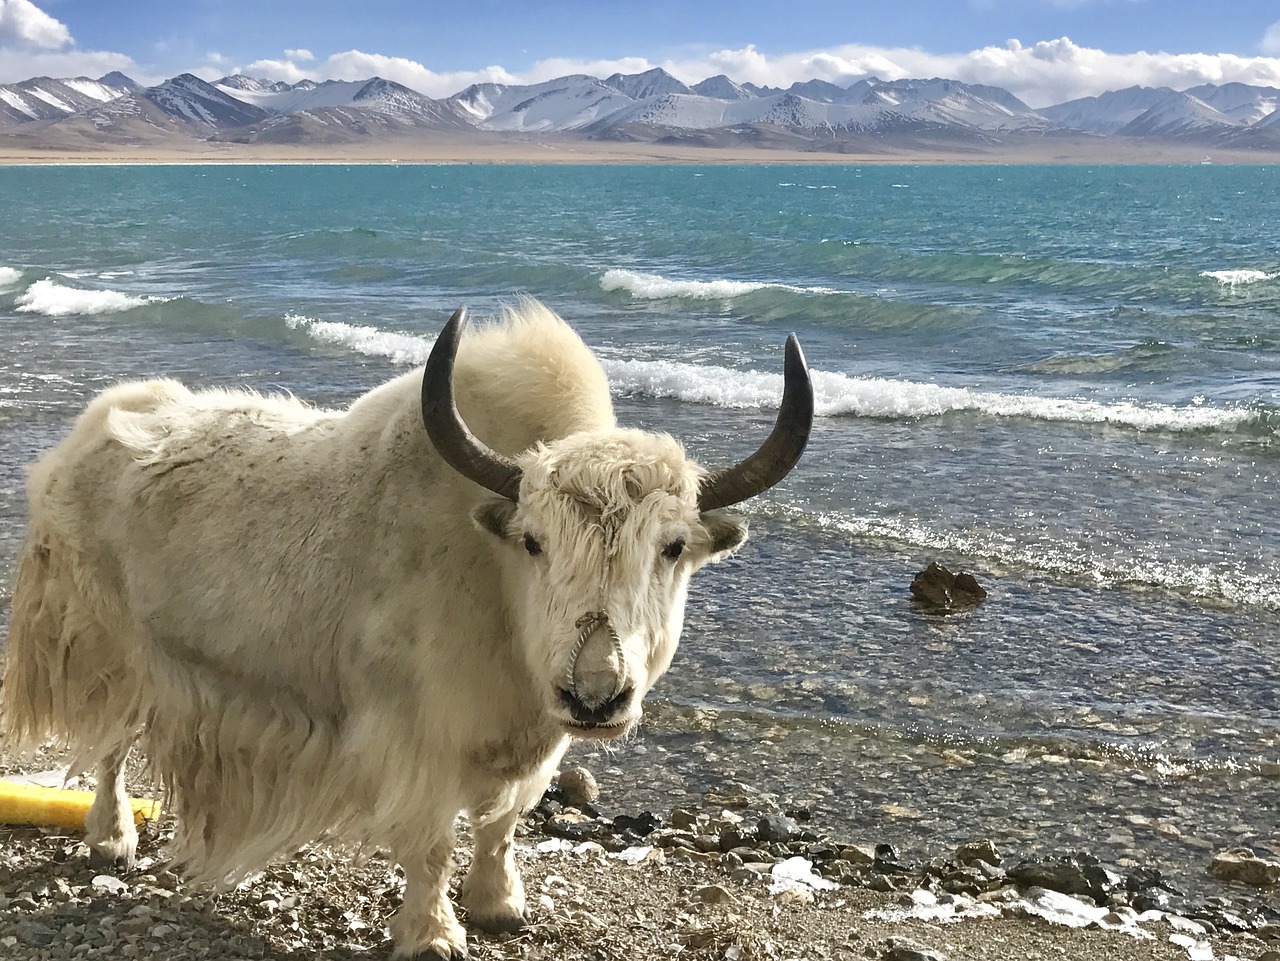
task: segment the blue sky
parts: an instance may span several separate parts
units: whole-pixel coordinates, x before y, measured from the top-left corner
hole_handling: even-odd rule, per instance
[[[690,83],[721,72],[737,80],[782,85],[816,76],[843,84],[872,73],[884,78],[938,76],[1005,86],[1034,107],[1136,83],[1184,88],[1202,82],[1244,81],[1280,87],[1280,3],[1274,0],[902,0],[767,3],[739,0],[616,2],[612,0],[454,0],[451,4],[410,0],[312,0],[298,4],[248,0],[0,0],[0,84],[38,75],[96,76],[116,68],[147,84],[188,70],[210,80],[235,71],[272,79],[362,79],[377,73],[433,96],[447,96],[478,80],[529,83],[576,71],[602,75],[661,66]]]

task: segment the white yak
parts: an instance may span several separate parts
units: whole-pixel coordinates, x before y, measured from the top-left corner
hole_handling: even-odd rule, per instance
[[[720,509],[762,492],[788,473],[805,447],[813,415],[812,387],[794,335],[786,346],[784,401],[776,425],[760,450],[735,467],[708,474],[669,436],[616,427],[604,371],[576,334],[548,308],[530,300],[464,337],[465,311],[454,313],[423,370],[395,378],[340,411],[318,410],[294,399],[220,390],[192,391],[171,380],[123,383],[96,397],[63,441],[34,465],[28,481],[30,520],[13,596],[1,707],[6,729],[15,745],[55,735],[74,746],[77,766],[98,765],[99,787],[85,826],[93,857],[131,864],[138,838],[124,793],[122,764],[139,739],[179,818],[172,856],[194,878],[222,885],[235,882],[325,833],[387,848],[406,870],[405,901],[390,923],[397,957],[461,957],[466,937],[447,896],[457,814],[470,814],[476,850],[459,898],[469,923],[485,930],[513,930],[525,923],[525,896],[511,850],[516,820],[544,791],[571,737],[614,738],[634,728],[646,693],[670,663],[680,634],[689,576],[744,542],[746,522]]]

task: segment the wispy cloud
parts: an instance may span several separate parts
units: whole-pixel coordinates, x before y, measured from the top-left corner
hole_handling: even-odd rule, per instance
[[[1259,46],[1262,53],[1267,55],[1280,57],[1280,19],[1268,26],[1265,32]]]

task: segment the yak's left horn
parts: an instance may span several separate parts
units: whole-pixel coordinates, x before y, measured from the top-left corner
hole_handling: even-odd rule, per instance
[[[702,482],[699,493],[699,510],[706,511],[726,507],[746,500],[767,490],[781,481],[797,463],[807,444],[814,418],[814,399],[812,385],[804,355],[794,332],[786,341],[784,368],[784,391],[779,413],[772,431],[759,450],[737,465],[708,475]]]
[[[462,419],[456,405],[453,389],[453,369],[459,340],[467,319],[465,307],[460,307],[453,314],[439,336],[426,363],[423,377],[421,402],[423,422],[430,439],[444,461],[465,477],[495,493],[514,501],[518,499],[522,471],[514,461],[492,450],[475,437]]]

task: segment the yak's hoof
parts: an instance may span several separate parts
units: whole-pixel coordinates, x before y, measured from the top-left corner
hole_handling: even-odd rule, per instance
[[[466,917],[470,925],[488,934],[511,934],[523,930],[528,924],[528,918],[523,914],[481,915],[470,914]]]
[[[111,869],[128,871],[134,868],[136,861],[136,847],[131,844],[127,845],[108,844],[89,847],[88,863],[91,868],[98,869]]]
[[[412,953],[406,953],[402,954],[398,952],[393,955],[394,961],[467,961],[469,955],[466,945],[447,948],[441,948],[429,947],[420,949]]]

